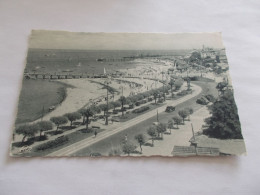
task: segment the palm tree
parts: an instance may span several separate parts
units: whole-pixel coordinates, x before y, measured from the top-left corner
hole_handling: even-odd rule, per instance
[[[86,121],[86,130],[88,130],[88,126],[90,122],[89,118],[93,116],[94,115],[96,110],[94,106],[93,108],[92,106],[88,108],[82,110],[83,115],[84,115],[86,119],[85,123]]]
[[[154,91],[153,92],[153,96],[155,101],[155,105],[157,102],[156,101],[158,97],[159,92],[156,90]]]
[[[170,80],[169,84],[171,88],[171,95],[173,99],[173,90],[172,89],[175,83],[175,79],[170,78],[172,79]]]
[[[124,115],[124,105],[126,102],[126,97],[125,96],[121,96],[119,100],[121,102],[121,106],[122,116]]]

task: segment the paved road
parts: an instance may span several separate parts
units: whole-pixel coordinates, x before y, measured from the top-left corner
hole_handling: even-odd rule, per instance
[[[128,128],[139,123],[148,119],[155,116],[157,111],[153,110],[151,111],[146,113],[128,121],[114,125],[111,130],[107,130],[98,134],[98,137],[94,138],[93,137],[89,137],[85,139],[73,144],[56,151],[47,155],[48,156],[69,156],[78,151],[89,146],[102,140],[109,137],[110,136],[119,132],[123,131]],[[199,86],[194,84],[191,84],[193,89],[193,93],[173,101],[172,100],[168,100],[166,105],[163,106],[158,108],[158,113],[161,113],[165,111],[167,105],[177,106],[177,105],[182,103],[200,94],[202,90],[203,89]]]

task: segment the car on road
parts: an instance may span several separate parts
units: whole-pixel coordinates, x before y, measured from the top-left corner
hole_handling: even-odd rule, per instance
[[[175,107],[173,106],[167,106],[165,112],[171,112],[175,111]]]
[[[96,153],[92,153],[91,152],[90,157],[101,157],[101,154],[97,152]]]

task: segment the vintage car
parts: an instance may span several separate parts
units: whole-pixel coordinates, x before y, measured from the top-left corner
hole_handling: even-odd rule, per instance
[[[167,106],[165,112],[171,112],[175,111],[175,107],[173,106]]]

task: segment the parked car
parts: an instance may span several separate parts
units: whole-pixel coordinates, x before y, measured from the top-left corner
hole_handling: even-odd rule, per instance
[[[203,105],[206,105],[210,102],[206,99],[208,98],[202,97],[198,99],[197,99],[196,103]]]
[[[173,106],[167,106],[165,112],[171,112],[175,111],[175,107]]]
[[[91,152],[90,157],[100,157],[101,155],[102,154],[95,152],[97,153],[92,153]]]

